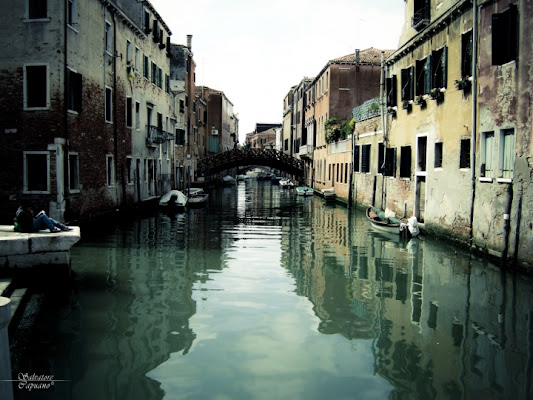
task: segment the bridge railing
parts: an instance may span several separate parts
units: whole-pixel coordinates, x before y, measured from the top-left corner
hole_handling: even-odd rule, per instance
[[[272,167],[299,176],[303,176],[304,166],[302,160],[293,157],[280,151],[272,149],[263,149],[253,148],[249,149],[238,148],[223,152],[213,156],[200,160],[197,168],[207,174],[212,174],[236,167],[250,165],[263,165]]]

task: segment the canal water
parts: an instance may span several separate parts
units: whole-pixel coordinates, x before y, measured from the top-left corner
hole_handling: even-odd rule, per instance
[[[516,399],[533,399],[533,280],[526,276],[501,272],[495,265],[444,243],[425,238],[406,240],[373,231],[366,221],[363,212],[325,204],[319,197],[303,198],[272,184],[252,180],[211,193],[208,207],[173,215],[161,214],[82,233],[82,241],[72,249],[72,266],[76,279],[76,290],[60,310],[50,373],[59,380],[47,398],[104,399]]]

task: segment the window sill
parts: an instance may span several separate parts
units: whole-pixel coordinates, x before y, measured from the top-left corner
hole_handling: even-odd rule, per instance
[[[50,191],[36,191],[28,190],[24,190],[23,193],[26,194],[50,194]]]
[[[31,23],[36,22],[49,22],[51,21],[50,17],[45,17],[47,18],[33,18],[35,19],[25,18],[24,21],[25,22]]]
[[[498,178],[497,181],[497,183],[504,183],[509,184],[513,183],[513,179],[511,178]]]
[[[67,24],[68,28],[70,29],[77,34],[79,33],[78,29],[77,29],[71,24]]]
[[[480,177],[479,179],[479,183],[480,182],[492,183],[493,182],[493,178],[489,177]]]
[[[79,112],[74,110],[69,109],[66,111],[70,114],[75,115],[79,115]]]
[[[78,194],[82,192],[78,189],[70,189],[69,192],[71,194]]]

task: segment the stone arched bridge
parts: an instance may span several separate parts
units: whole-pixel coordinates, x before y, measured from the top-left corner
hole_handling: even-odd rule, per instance
[[[259,165],[271,167],[286,172],[295,176],[304,176],[304,165],[302,160],[295,158],[280,151],[269,149],[259,149],[255,148],[249,149],[237,148],[229,151],[223,152],[203,159],[198,162],[198,170],[202,172],[207,176],[215,174],[232,168],[250,165]]]

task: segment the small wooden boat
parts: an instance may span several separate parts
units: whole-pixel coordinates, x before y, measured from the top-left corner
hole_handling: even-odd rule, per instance
[[[188,199],[188,206],[191,207],[200,207],[205,205],[206,204],[209,197],[209,194],[205,193],[204,189],[200,188],[191,188],[186,191],[186,192]]]
[[[182,192],[178,190],[171,190],[161,197],[159,202],[159,206],[166,209],[177,210],[183,210],[186,206],[188,202],[187,196]]]
[[[302,196],[312,196],[314,193],[313,189],[307,186],[300,186],[296,188],[297,195]]]
[[[386,217],[383,211],[373,207],[369,207],[366,212],[367,219],[369,220],[373,228],[380,231],[408,237],[415,237],[419,234],[416,224],[416,217],[414,223],[414,229],[412,229],[413,223],[409,220],[402,218],[390,217]]]

